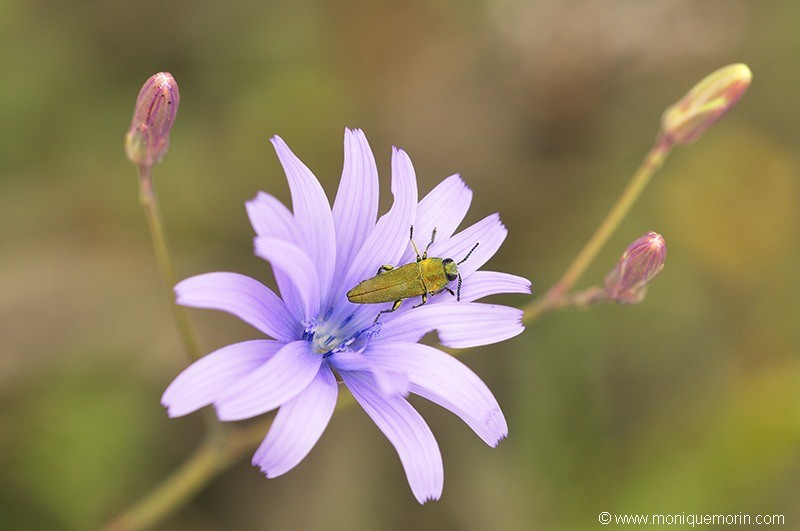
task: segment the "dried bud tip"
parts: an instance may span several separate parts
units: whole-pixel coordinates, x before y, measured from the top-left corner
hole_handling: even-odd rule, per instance
[[[721,68],[707,76],[697,84],[680,100],[668,108],[664,113],[661,120],[662,134],[676,144],[688,144],[694,142],[712,125],[721,118],[737,103],[749,86],[753,76],[747,65],[738,63]]]
[[[140,166],[151,166],[159,162],[168,149],[169,143],[169,134],[176,116],[180,98],[177,83],[170,73],[160,72],[150,77],[139,92],[131,124],[125,138],[125,148],[126,154],[131,161]]]
[[[608,297],[620,303],[633,304],[640,302],[645,296],[647,285],[660,273],[664,266],[666,251],[665,241],[659,233],[649,232],[643,236],[635,240],[626,250],[614,268],[605,278],[605,289]]]

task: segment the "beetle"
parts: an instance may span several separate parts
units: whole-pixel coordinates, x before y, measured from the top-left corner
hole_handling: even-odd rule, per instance
[[[397,267],[390,265],[381,265],[375,277],[364,280],[347,292],[347,297],[350,302],[360,304],[369,304],[393,302],[392,307],[379,312],[373,323],[377,323],[382,314],[396,311],[405,299],[421,296],[421,302],[412,308],[416,308],[425,304],[429,295],[435,295],[446,290],[459,301],[462,281],[458,268],[459,265],[466,261],[478,245],[477,242],[461,261],[455,262],[452,258],[428,257],[428,250],[435,240],[436,228],[433,229],[430,241],[421,255],[413,239],[413,224],[410,229],[410,241],[416,255],[416,261]],[[453,292],[446,284],[458,279],[457,292]]]

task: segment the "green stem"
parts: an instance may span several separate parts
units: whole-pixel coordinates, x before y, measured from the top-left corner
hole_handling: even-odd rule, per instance
[[[176,470],[172,473],[142,499],[104,527],[104,531],[139,531],[149,529],[163,521],[186,504],[218,475],[243,458],[245,454],[253,451],[264,438],[272,421],[271,417],[267,423],[259,422],[242,427],[231,427],[216,423],[217,429],[210,431],[204,443]],[[355,402],[351,395],[341,395],[335,411],[352,406]]]
[[[199,359],[199,350],[195,339],[192,333],[185,313],[182,307],[176,305],[172,288],[176,284],[176,280],[168,248],[165,229],[153,183],[152,174],[152,167],[146,166],[139,166],[140,178],[140,202],[144,208],[153,243],[157,261],[163,280],[169,305],[173,310],[174,316],[186,351],[191,360]]]
[[[605,218],[562,276],[548,291],[545,295],[523,307],[524,312],[523,321],[527,323],[534,321],[543,314],[565,305],[563,301],[567,294],[592,262],[629,212],[654,174],[663,164],[673,146],[668,137],[661,135],[656,141],[629,182],[627,186]]]
[[[181,466],[141,500],[104,527],[105,531],[132,531],[149,529],[159,523],[185,505],[215,477],[240,460],[246,452],[263,439],[266,428],[261,424],[242,429],[224,430],[221,434],[209,436],[199,448]]]

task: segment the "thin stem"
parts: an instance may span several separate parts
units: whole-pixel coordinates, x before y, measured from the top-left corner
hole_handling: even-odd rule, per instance
[[[242,459],[244,455],[253,450],[264,438],[272,421],[272,416],[269,421],[253,423],[244,427],[227,427],[217,422],[218,429],[209,433],[204,442],[183,464],[143,498],[105,526],[104,531],[139,531],[151,528],[163,521],[185,505],[217,476]],[[335,411],[352,406],[355,402],[351,395],[344,395],[339,397]]]
[[[199,350],[195,339],[192,333],[184,309],[175,303],[172,287],[176,284],[176,280],[169,252],[164,225],[153,183],[152,174],[152,167],[146,166],[139,166],[140,180],[140,200],[145,212],[153,243],[157,261],[163,280],[169,305],[173,310],[176,323],[186,351],[191,360],[199,359]]]
[[[567,308],[572,308],[585,309],[596,304],[610,302],[611,300],[602,286],[593,286],[584,290],[568,293],[557,299],[549,300],[546,296],[540,297],[524,308],[523,322],[528,324],[536,320],[546,313]]]
[[[185,505],[218,475],[240,460],[264,435],[266,428],[260,424],[243,429],[226,430],[220,435],[210,435],[181,466],[141,500],[104,527],[105,531],[137,531],[151,528]]]
[[[655,173],[663,164],[673,145],[669,138],[662,135],[656,141],[629,182],[627,186],[605,218],[562,276],[548,291],[544,296],[523,307],[524,313],[523,322],[531,322],[550,310],[565,306],[562,301],[614,233]]]

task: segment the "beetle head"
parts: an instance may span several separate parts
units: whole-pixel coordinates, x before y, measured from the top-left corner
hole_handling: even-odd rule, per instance
[[[457,265],[453,259],[449,258],[445,258],[442,262],[444,270],[444,272],[448,282],[455,280],[459,277]]]

